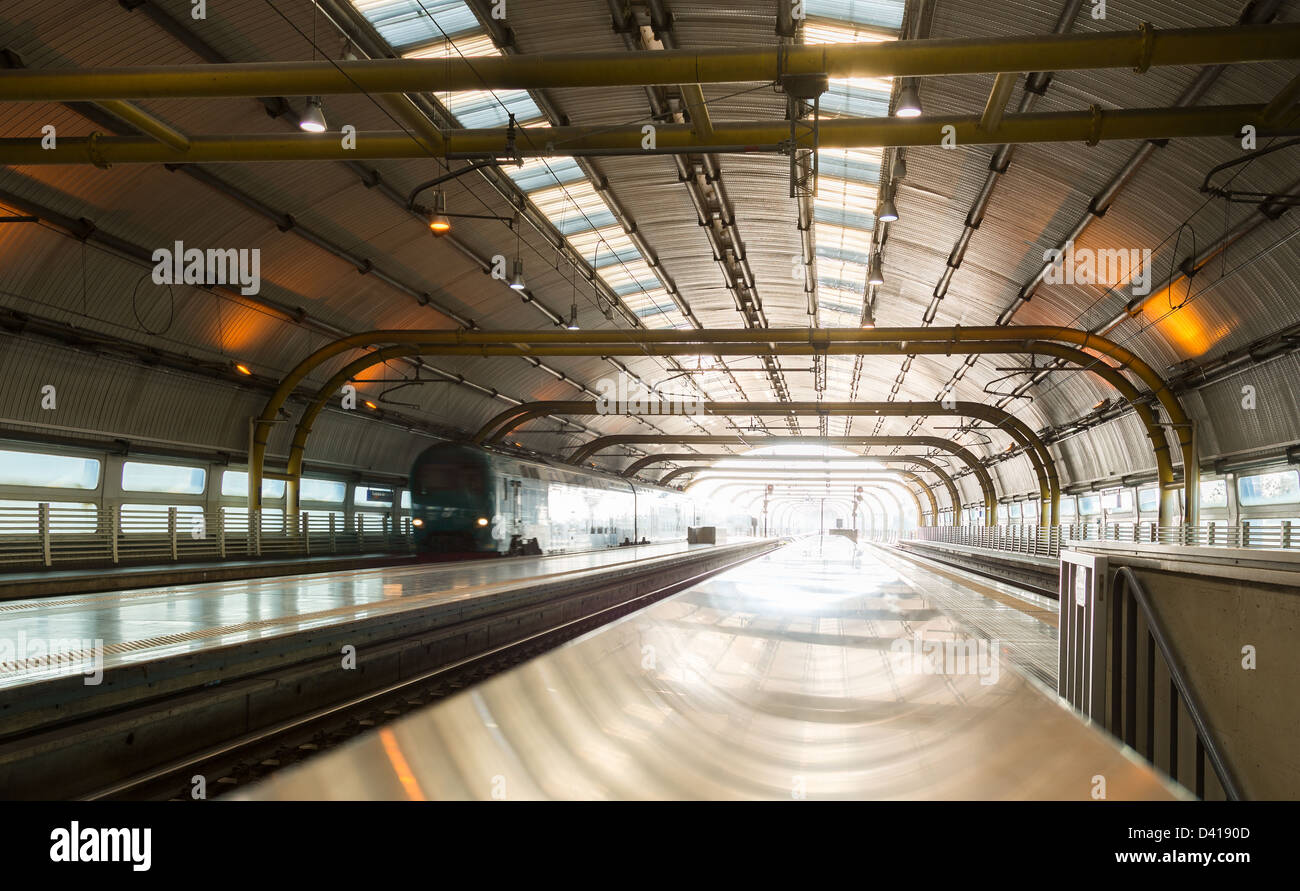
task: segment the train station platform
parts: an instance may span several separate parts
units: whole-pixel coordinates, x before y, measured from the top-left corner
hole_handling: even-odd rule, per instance
[[[0,601],[11,601],[37,597],[52,597],[153,587],[162,587],[296,575],[312,573],[364,569],[413,564],[417,559],[409,554],[365,553],[347,556],[302,556],[219,561],[205,561],[108,567],[36,570],[0,573]]]
[[[237,794],[244,799],[1081,799],[1102,797],[1167,801],[1185,795],[1073,713],[1017,664],[1040,656],[1031,646],[1004,653],[992,615],[1025,640],[1052,638],[1044,604],[1006,602],[1011,592],[908,561],[884,549],[835,538],[810,538],[735,567],[446,700],[426,707]]]
[[[774,541],[745,540],[721,545],[656,544],[578,554],[385,567],[0,603],[0,640],[10,651],[0,655],[0,713],[5,717],[0,742],[0,786],[21,797],[23,788],[44,789],[43,797],[77,793],[60,787],[69,758],[84,757],[114,776],[128,774],[133,751],[183,750],[187,739],[201,740],[204,727],[238,730],[480,652],[702,576],[776,546]]]

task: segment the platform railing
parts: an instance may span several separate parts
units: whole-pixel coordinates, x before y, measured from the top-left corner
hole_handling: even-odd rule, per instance
[[[1069,524],[1053,527],[1041,527],[1029,524],[989,526],[953,526],[921,527],[910,531],[904,538],[914,540],[953,544],[1053,558],[1059,557],[1063,544],[1073,541],[1105,541],[1167,544],[1188,546],[1266,549],[1289,549],[1300,547],[1300,529],[1294,533],[1290,520],[1271,526],[1249,521],[1233,524],[1211,522],[1195,526],[1165,526],[1130,521]]]
[[[255,511],[251,524],[246,510],[234,508],[162,507],[151,509],[108,507],[64,507],[41,504],[35,507],[0,507],[0,570],[65,566],[84,566],[245,559],[267,556],[314,556],[367,553],[409,553],[414,549],[409,517],[395,523],[388,517],[302,512],[294,525],[280,512]]]
[[[1207,719],[1206,710],[1170,636],[1139,578],[1129,566],[1111,566],[1106,557],[1067,549],[1060,562],[1058,694],[1074,708],[1134,749],[1160,770],[1202,798],[1237,800],[1244,797],[1238,779]]]

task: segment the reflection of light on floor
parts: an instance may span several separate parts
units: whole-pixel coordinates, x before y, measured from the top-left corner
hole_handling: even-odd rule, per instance
[[[395,774],[405,793],[408,800],[419,801],[427,800],[391,729],[383,728],[379,732],[382,745]]]

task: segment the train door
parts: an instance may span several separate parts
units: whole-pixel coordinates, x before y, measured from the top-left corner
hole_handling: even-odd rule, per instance
[[[522,480],[503,477],[501,497],[498,516],[494,520],[494,538],[498,539],[498,545],[511,550],[514,543],[520,541],[523,530]]]

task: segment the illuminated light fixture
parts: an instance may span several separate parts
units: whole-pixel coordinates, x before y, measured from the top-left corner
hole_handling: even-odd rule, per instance
[[[578,309],[576,303],[571,306],[571,311],[569,320],[566,326],[567,330],[576,331],[581,329],[578,321]]]
[[[440,237],[448,233],[453,228],[450,220],[445,214],[445,194],[440,191],[436,194],[434,210],[429,219],[429,228],[435,237]]]
[[[868,285],[878,285],[883,284],[884,280],[881,261],[879,253],[875,253],[871,257],[867,279]]]
[[[321,99],[317,96],[309,97],[304,111],[299,120],[299,126],[301,130],[313,133],[322,133],[328,128],[323,111]]]
[[[377,410],[378,406],[373,402],[365,399],[364,403],[367,407],[373,410]]]
[[[1004,451],[1008,452],[1012,451],[1015,447],[1014,441],[1010,443],[1008,443],[1006,448]]]
[[[869,296],[864,302],[863,316],[861,326],[864,329],[874,329],[876,326],[873,310]]]
[[[1109,400],[1104,398],[1092,406],[1092,410],[1097,411],[1105,408],[1108,404]]]
[[[900,218],[892,198],[886,198],[878,205],[876,213],[876,219],[882,222],[894,222]]]
[[[525,287],[524,270],[523,260],[517,257],[514,262],[513,271],[513,276],[508,287],[521,292]]]
[[[241,374],[248,376],[252,376],[252,371],[246,364],[240,363],[234,363],[234,369]]]
[[[477,525],[481,527],[486,527],[489,523],[489,519],[481,517],[477,519]]]
[[[412,525],[416,527],[422,527],[424,524],[424,520],[421,518],[416,518],[412,520]]]
[[[915,85],[909,82],[901,88],[894,116],[906,118],[919,117],[922,113],[922,107],[918,91]]]

